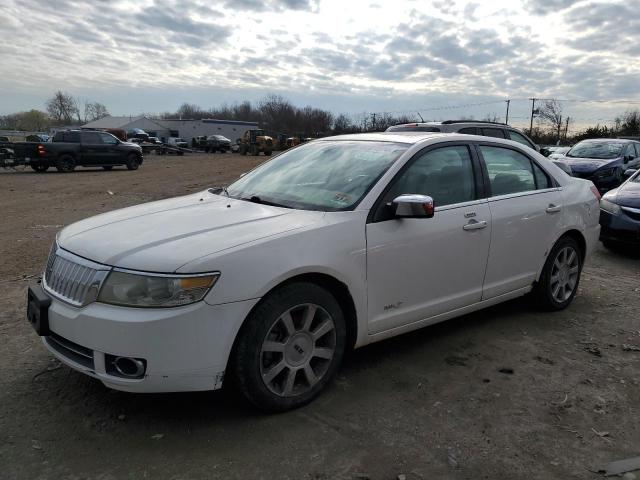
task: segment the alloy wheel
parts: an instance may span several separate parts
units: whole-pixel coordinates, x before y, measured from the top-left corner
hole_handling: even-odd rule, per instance
[[[566,301],[573,293],[576,287],[578,281],[580,270],[579,256],[577,251],[572,246],[566,246],[559,251],[552,265],[550,283],[551,294],[557,302],[562,303]]]
[[[315,304],[302,304],[289,309],[279,316],[268,331],[262,343],[260,355],[260,373],[265,386],[273,393],[279,396],[288,397],[302,394],[313,388],[325,375],[334,356],[336,348],[336,330],[334,320],[326,310]]]

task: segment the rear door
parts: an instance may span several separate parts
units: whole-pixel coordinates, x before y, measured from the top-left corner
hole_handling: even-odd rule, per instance
[[[391,183],[374,208],[366,228],[367,244],[367,273],[369,333],[376,333],[402,326],[460,308],[480,301],[490,241],[491,221],[488,203],[483,193],[480,166],[472,148],[465,143],[427,148],[412,158]],[[435,214],[433,218],[393,218],[387,204],[400,194],[425,194],[434,198]]]
[[[530,157],[518,149],[503,145],[484,143],[478,145],[478,152],[488,180],[489,196],[489,205],[492,220],[491,243],[483,291],[483,300],[491,298],[529,286],[535,281],[548,253],[557,237],[561,222],[562,203],[560,190],[549,175]]]

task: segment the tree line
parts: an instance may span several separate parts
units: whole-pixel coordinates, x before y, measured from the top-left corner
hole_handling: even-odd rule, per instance
[[[264,129],[273,134],[282,133],[307,137],[316,137],[337,134],[383,131],[391,125],[422,121],[421,115],[393,115],[389,113],[364,113],[348,116],[343,114],[335,115],[329,111],[310,106],[298,107],[282,96],[271,94],[254,103],[247,101],[230,104],[224,103],[219,106],[206,109],[194,104],[184,103],[174,112],[166,112],[148,117],[162,119],[201,119],[210,118],[256,122]],[[640,136],[640,110],[631,110],[619,115],[611,126],[599,125],[591,126],[576,133],[569,134],[573,120],[565,112],[561,101],[550,99],[538,104],[534,116],[535,123],[532,128],[524,130],[538,144],[572,144],[582,139],[591,138],[626,136]],[[0,129],[35,131],[46,131],[52,127],[86,123],[109,115],[107,107],[99,102],[83,101],[66,92],[57,91],[46,101],[46,111],[33,110],[0,116]],[[488,121],[499,121],[497,114],[490,114],[481,119]],[[463,117],[459,119],[473,119],[473,117]]]
[[[0,116],[0,129],[6,130],[33,131],[44,132],[53,127],[87,123],[110,115],[107,108],[103,103],[85,100],[83,101],[66,92],[58,90],[46,101],[46,111],[34,109]]]

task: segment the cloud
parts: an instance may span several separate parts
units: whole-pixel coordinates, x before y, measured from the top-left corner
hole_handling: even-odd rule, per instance
[[[12,39],[1,51],[0,110],[14,109],[21,94],[25,100],[24,109],[32,108],[36,95],[44,101],[57,88],[72,92],[100,92],[134,111],[111,111],[126,114],[142,110],[163,111],[185,100],[202,103],[187,92],[199,92],[204,101],[242,99],[243,92],[275,91],[293,98],[312,94],[327,105],[383,104],[383,99],[402,99],[414,96],[448,99],[456,104],[463,95],[498,98],[521,98],[550,96],[607,98],[636,97],[640,95],[634,88],[640,75],[640,23],[632,7],[620,1],[579,0],[495,0],[491,2],[435,0],[426,9],[422,2],[376,1],[375,9],[365,0],[223,0],[217,3],[204,0],[111,0],[107,2],[77,2],[69,0],[5,0],[0,3],[0,36]],[[164,99],[143,94],[150,91],[173,92]],[[39,64],[38,76],[33,74],[34,56]]]
[[[581,0],[527,0],[523,3],[526,9],[537,15],[557,15],[562,10],[566,9],[579,2]]]

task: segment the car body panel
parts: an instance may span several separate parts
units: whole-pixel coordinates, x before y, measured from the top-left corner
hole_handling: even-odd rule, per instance
[[[337,136],[313,142],[352,140],[401,142],[408,147],[351,211],[306,211],[259,204],[208,191],[117,210],[81,221],[62,229],[57,238],[60,248],[101,264],[144,272],[175,273],[221,272],[218,280],[202,301],[188,306],[162,309],[118,307],[95,302],[83,307],[72,307],[52,297],[51,327],[57,334],[97,352],[95,372],[87,372],[113,388],[135,391],[171,391],[219,387],[234,340],[251,309],[274,288],[300,275],[325,275],[344,285],[352,300],[357,318],[356,347],[527,293],[540,275],[547,250],[565,233],[573,229],[583,234],[589,253],[598,238],[598,203],[586,180],[572,178],[534,150],[513,141],[458,134],[390,133]],[[372,224],[368,215],[389,182],[418,151],[449,142],[475,144],[482,142],[507,146],[531,157],[554,179],[554,188],[511,198],[498,197],[436,208],[434,219],[398,219]],[[100,353],[149,357],[149,377],[135,382],[115,379],[99,369]],[[470,232],[463,230],[470,207],[478,220],[486,220],[488,228]],[[543,209],[553,202],[562,205],[559,213],[548,215]],[[204,352],[208,344],[214,352]]]

